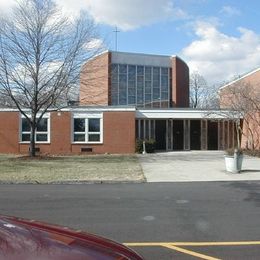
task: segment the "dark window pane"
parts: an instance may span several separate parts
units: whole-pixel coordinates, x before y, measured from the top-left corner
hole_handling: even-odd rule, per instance
[[[159,99],[160,95],[160,93],[159,89],[154,89],[153,92],[153,100],[155,100]]]
[[[118,93],[118,83],[112,83],[111,87],[111,91],[116,93],[117,91]]]
[[[114,73],[112,73],[111,78],[112,83],[117,83],[118,81],[118,74]]]
[[[120,84],[125,83],[126,85],[127,80],[127,76],[123,74],[124,75],[120,75],[119,78],[119,84],[122,85]]]
[[[128,68],[128,74],[131,75],[135,75],[136,73],[136,66],[132,65],[129,65]]]
[[[143,75],[144,73],[144,67],[142,66],[137,66],[137,75]]]
[[[122,72],[123,74],[127,73],[127,65],[119,65],[119,71],[120,75]]]
[[[132,88],[130,87],[135,88],[136,84],[136,82],[134,81],[128,81],[128,87],[130,88]]]
[[[118,68],[117,70],[118,66],[117,64],[112,64],[111,69],[112,73],[117,73],[117,72]]]
[[[151,88],[152,84],[151,83],[153,82],[149,81],[145,81],[145,87],[147,88]]]
[[[143,96],[138,95],[140,96],[137,97],[137,102],[138,104],[143,103]]]
[[[136,79],[136,75],[134,74],[129,74],[128,77],[129,82],[130,81],[134,81],[134,83]]]
[[[161,91],[168,92],[168,86],[163,86],[162,84],[161,89]]]
[[[160,87],[160,83],[159,80],[153,80],[153,88],[159,88]]]
[[[128,104],[131,104],[132,105],[136,103],[136,99],[135,96],[129,96],[128,99]]]
[[[85,132],[85,119],[80,118],[76,118],[75,120],[74,118],[74,132]]]
[[[74,134],[74,142],[85,142],[85,135],[83,134]]]
[[[154,78],[157,77],[158,77],[159,73],[159,68],[157,67],[153,67],[153,74]]]
[[[146,94],[145,97],[145,102],[151,102],[151,94]]]
[[[37,132],[47,132],[47,127],[48,119],[46,118],[42,118],[38,124],[37,127]]]
[[[161,99],[163,100],[167,100],[168,98],[168,92],[162,92],[161,95]]]
[[[161,85],[164,86],[168,86],[168,76],[162,76],[161,79]]]
[[[120,96],[119,103],[119,105],[126,105],[127,102],[126,97]]]
[[[161,74],[168,75],[168,68],[161,68]]]
[[[95,118],[91,119],[88,120],[89,124],[89,132],[100,132],[100,119],[93,119]]]
[[[22,141],[30,141],[30,134],[22,134]]]
[[[23,118],[22,121],[22,132],[30,132],[30,125],[26,118]]]
[[[36,141],[39,142],[44,142],[48,141],[48,139],[47,134],[36,134]]]
[[[151,80],[151,67],[145,67],[145,76],[146,80]]]
[[[136,90],[133,88],[128,88],[128,95],[133,96],[137,95],[136,94]]]
[[[100,134],[89,134],[89,140],[88,141],[92,142],[96,141],[100,141]]]
[[[138,89],[137,92],[137,98],[139,96],[143,96],[143,94],[144,94],[142,89]]]
[[[116,95],[112,95],[112,105],[118,105],[118,96]]]

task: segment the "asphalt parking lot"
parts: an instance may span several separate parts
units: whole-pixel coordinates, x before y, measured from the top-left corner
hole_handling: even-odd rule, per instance
[[[257,259],[260,252],[260,241],[227,241],[223,242],[178,242],[144,243],[124,243],[128,246],[135,250],[141,254],[145,255],[149,253],[153,255],[153,259],[167,259],[204,259],[209,260],[232,259]]]
[[[1,214],[11,215],[48,222],[83,230],[113,239],[126,244],[144,256],[147,260],[190,259],[259,259],[260,251],[260,218],[260,182],[204,182],[121,184],[35,185],[0,185],[0,210]]]

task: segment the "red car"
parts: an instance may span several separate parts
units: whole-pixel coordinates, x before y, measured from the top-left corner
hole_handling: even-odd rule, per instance
[[[26,220],[14,217],[4,216],[0,216],[0,259],[3,260],[81,260],[108,259],[123,260],[127,259],[136,260],[140,260],[144,259],[132,250],[120,244],[113,241],[80,231],[74,231],[66,227],[62,227],[43,223],[32,220]]]

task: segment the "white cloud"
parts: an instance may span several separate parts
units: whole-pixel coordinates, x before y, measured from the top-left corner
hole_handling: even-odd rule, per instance
[[[186,13],[181,9],[174,6],[172,0],[149,0],[151,1],[143,0],[109,0],[109,2],[106,0],[60,0],[55,1],[67,11],[76,14],[80,9],[82,10],[86,9],[96,22],[101,23],[107,24],[112,26],[116,26],[122,30],[129,30],[137,28],[141,26],[148,25],[156,22],[165,20],[170,19],[184,19],[188,17]]]
[[[232,6],[223,6],[220,12],[221,13],[222,13],[228,16],[236,16],[241,14],[240,10],[239,10],[236,8]]]
[[[88,50],[100,50],[105,48],[105,45],[102,39],[94,38],[88,42],[85,47]]]
[[[2,14],[8,12],[15,3],[17,1],[13,0],[0,0],[0,13]]]
[[[192,43],[182,50],[182,55],[189,65],[191,71],[199,71],[206,79],[210,83],[219,83],[230,79],[236,75],[242,74],[260,66],[260,36],[253,31],[245,28],[237,28],[241,35],[237,37],[230,36],[219,31],[216,26],[206,22],[197,22],[194,30],[198,39],[193,41]]]
[[[173,4],[173,0],[124,0],[54,0],[58,5],[62,12],[73,17],[79,15],[80,11],[87,11],[97,23],[107,24],[112,26],[116,26],[122,30],[129,30],[161,21],[170,20],[186,19],[188,16],[186,12]],[[17,1],[13,0],[0,0],[0,10],[9,10],[12,5]]]
[[[87,7],[86,0],[54,0],[56,3],[66,15],[71,16],[78,16],[81,10],[86,10],[88,6]]]

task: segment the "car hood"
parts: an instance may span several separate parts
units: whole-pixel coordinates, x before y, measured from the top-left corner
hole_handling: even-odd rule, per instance
[[[68,228],[44,223],[32,220],[27,220],[19,218],[6,216],[0,216],[0,260],[63,260],[110,259],[115,259],[119,260],[128,259],[138,260],[143,258],[132,250],[118,243],[95,235],[79,231],[72,230]]]

